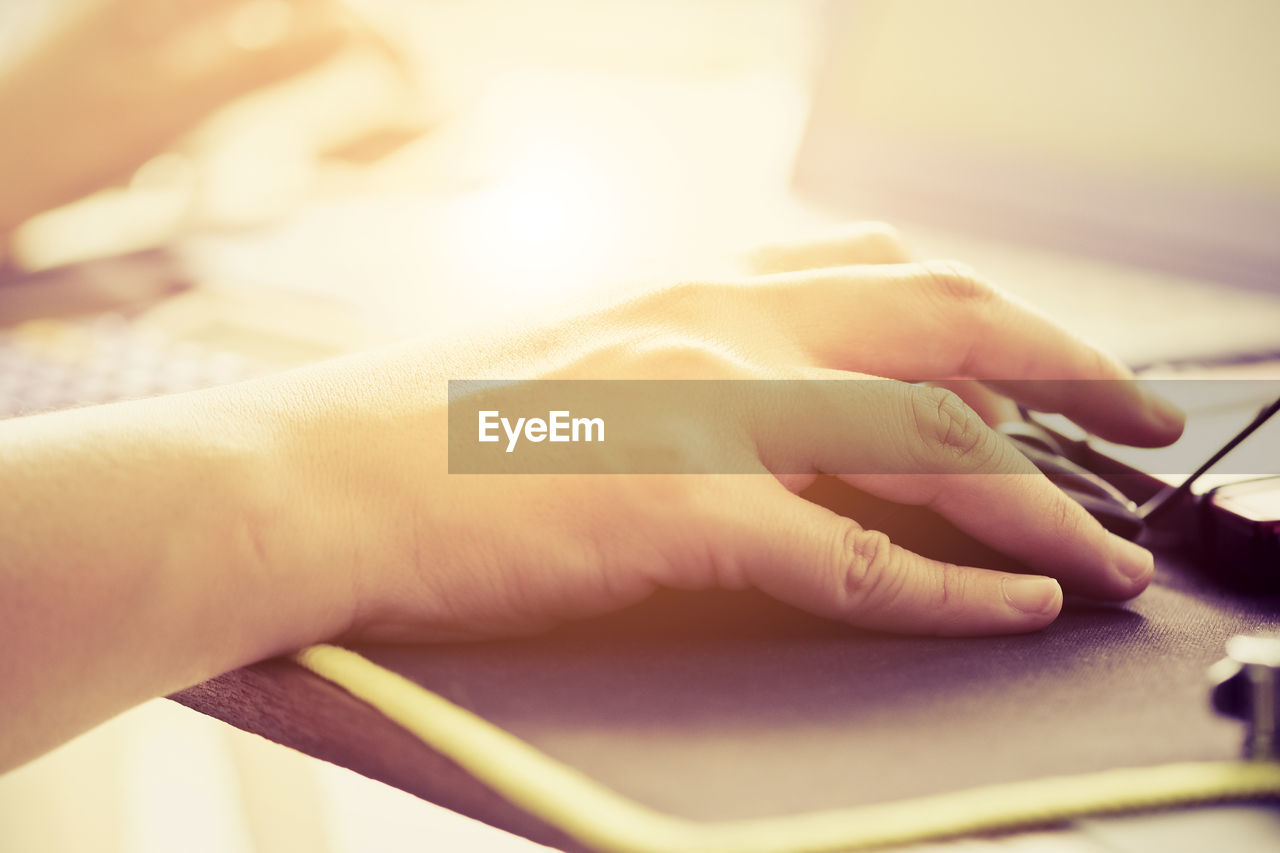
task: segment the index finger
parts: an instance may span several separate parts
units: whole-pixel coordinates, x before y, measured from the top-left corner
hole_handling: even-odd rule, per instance
[[[1181,434],[1183,414],[1160,397],[1146,392],[1123,364],[1028,307],[1013,300],[963,266],[950,261],[820,270],[799,273],[753,292],[758,298],[778,300],[767,307],[771,316],[781,317],[819,365],[909,380],[979,379],[1035,409],[1062,413],[1089,430],[1114,441],[1145,446],[1169,444]]]

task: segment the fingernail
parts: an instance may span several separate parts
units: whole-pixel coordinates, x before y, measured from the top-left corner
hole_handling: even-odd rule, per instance
[[[1143,388],[1143,395],[1145,407],[1150,419],[1156,422],[1172,431],[1181,431],[1185,425],[1186,417],[1185,412],[1179,407],[1164,397],[1149,388]]]
[[[1049,578],[1025,576],[1027,577],[1008,577],[1003,580],[1003,593],[1008,604],[1020,612],[1036,615],[1046,613],[1055,607],[1060,596],[1060,588],[1056,581]]]
[[[1115,566],[1118,571],[1125,579],[1134,584],[1144,581],[1150,577],[1154,570],[1154,558],[1148,550],[1118,536],[1112,534],[1113,556]]]

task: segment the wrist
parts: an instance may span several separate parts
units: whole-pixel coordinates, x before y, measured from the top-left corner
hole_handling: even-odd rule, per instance
[[[227,603],[241,631],[228,651],[233,667],[343,635],[351,621],[351,576],[348,566],[327,547],[341,522],[327,510],[318,485],[301,462],[298,446],[303,440],[286,429],[273,428],[272,418],[238,405],[223,407],[210,421],[223,438],[200,439],[198,447],[209,473],[214,509],[196,522],[190,534],[222,563],[200,569],[216,575],[221,568],[226,581],[218,586],[231,596]],[[226,389],[219,396],[237,393],[241,389]]]
[[[332,361],[246,387],[247,421],[261,429],[266,438],[252,438],[253,455],[267,460],[256,467],[258,482],[251,487],[254,524],[262,531],[269,562],[289,577],[319,586],[310,611],[324,638],[353,637],[391,639],[432,620],[433,608],[448,612],[448,597],[441,585],[450,537],[446,518],[450,504],[443,480],[447,473],[447,412],[444,385],[415,349],[407,348]]]
[[[290,561],[274,539],[290,511],[290,482],[269,433],[252,425],[241,396],[229,389],[54,413],[0,422],[0,467],[7,487],[0,490],[0,574],[6,594],[0,598],[0,639],[7,651],[0,659],[0,717],[20,722],[0,743],[1,769],[140,701],[176,690],[236,667],[342,633],[343,576],[323,571],[327,564]]]

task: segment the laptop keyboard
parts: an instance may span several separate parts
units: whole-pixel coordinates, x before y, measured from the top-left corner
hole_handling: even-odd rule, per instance
[[[107,314],[83,320],[35,320],[0,331],[0,418],[73,407],[187,391],[237,381],[262,373],[264,368],[235,353],[214,350],[191,343],[169,340],[144,330],[121,315]]]

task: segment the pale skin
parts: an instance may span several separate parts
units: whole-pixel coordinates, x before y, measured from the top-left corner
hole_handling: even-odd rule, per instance
[[[0,424],[0,710],[0,769],[14,766],[132,705],[235,667],[324,640],[446,641],[526,634],[637,603],[658,588],[757,588],[791,605],[852,625],[914,633],[973,635],[1035,631],[1059,615],[1063,588],[1103,599],[1125,600],[1143,591],[1152,576],[1151,554],[1108,533],[1019,456],[967,403],[941,389],[894,381],[844,407],[831,427],[748,412],[706,439],[717,453],[747,454],[759,475],[449,475],[445,441],[448,378],[794,378],[869,375],[908,380],[929,376],[998,380],[1128,379],[1123,366],[1002,295],[975,274],[951,264],[910,263],[895,234],[880,225],[771,253],[765,277],[674,286],[528,334],[452,350],[417,342],[209,391],[16,419]],[[1029,566],[1027,575],[927,560],[796,494],[821,473],[834,474],[881,498],[931,507],[964,530]],[[1034,408],[1062,412],[1100,435],[1145,446],[1170,442],[1181,432],[1182,415],[1123,380],[1084,396],[1059,383],[1016,385]],[[848,474],[885,457],[906,474]],[[1006,403],[985,385],[974,404],[993,411]],[[635,454],[671,448],[606,446],[605,453]]]

